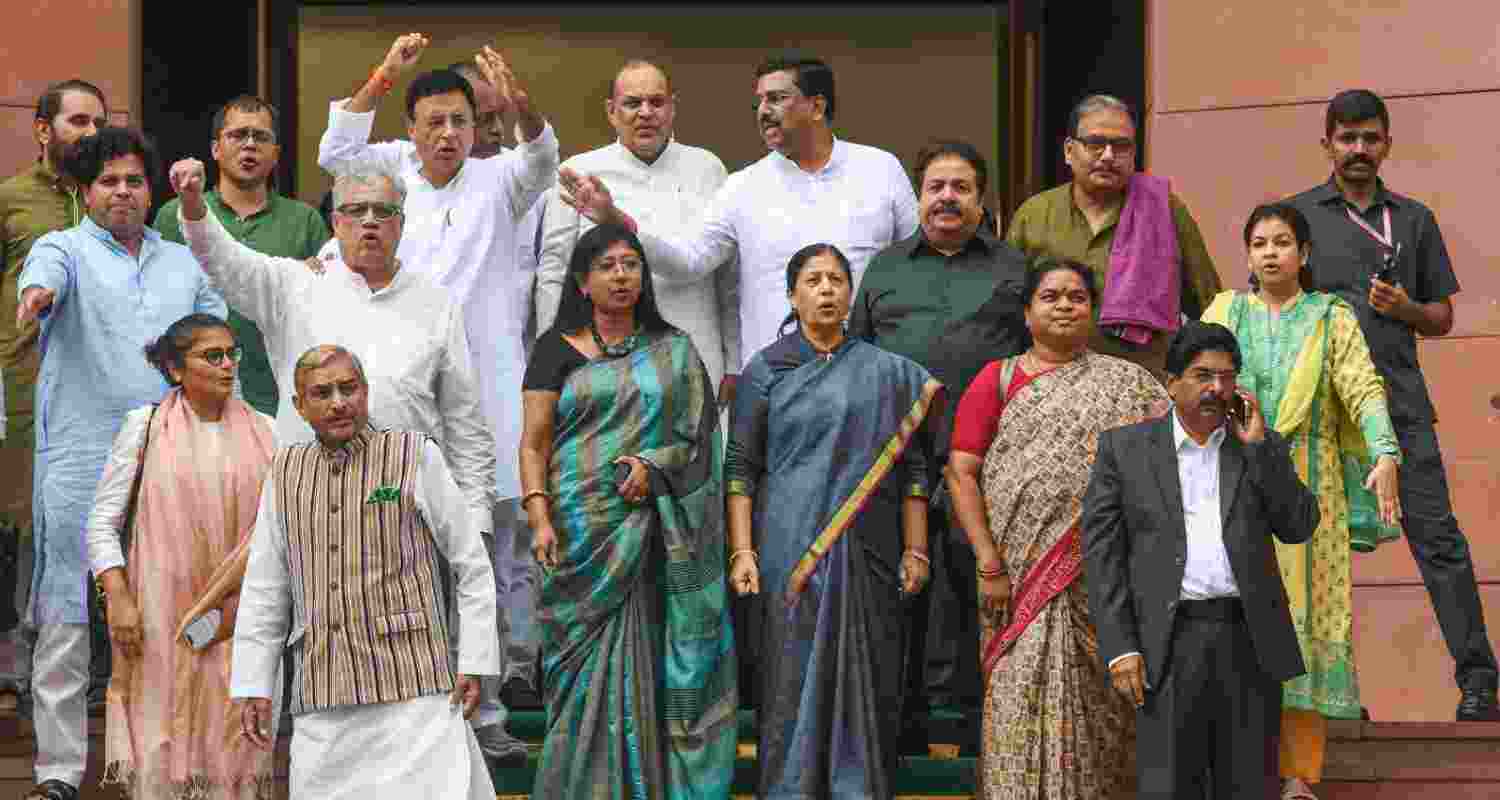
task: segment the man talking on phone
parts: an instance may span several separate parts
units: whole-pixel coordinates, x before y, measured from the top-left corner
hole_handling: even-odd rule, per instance
[[[1420,202],[1388,190],[1377,174],[1393,147],[1389,113],[1382,99],[1368,90],[1349,90],[1336,95],[1327,106],[1323,147],[1334,170],[1327,182],[1289,199],[1310,222],[1312,250],[1308,263],[1316,289],[1337,294],[1355,309],[1375,365],[1387,387],[1391,417],[1403,454],[1399,469],[1400,501],[1406,538],[1426,586],[1455,669],[1461,697],[1456,713],[1457,721],[1500,721],[1497,705],[1497,663],[1486,628],[1468,543],[1454,515],[1435,426],[1436,416],[1418,360],[1416,336],[1443,337],[1454,328],[1452,297],[1460,289],[1434,212]]]
[[[1089,608],[1114,688],[1136,710],[1138,793],[1142,798],[1197,800],[1207,795],[1219,800],[1260,800],[1269,794],[1275,776],[1282,682],[1305,672],[1272,537],[1290,544],[1308,541],[1320,520],[1316,499],[1298,478],[1285,438],[1268,428],[1255,398],[1236,384],[1242,358],[1234,335],[1221,325],[1189,321],[1172,339],[1165,355],[1171,414],[1102,433],[1083,507],[1084,558]]]

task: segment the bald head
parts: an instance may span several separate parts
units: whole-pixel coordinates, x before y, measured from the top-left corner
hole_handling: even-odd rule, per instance
[[[676,105],[676,100],[665,72],[652,63],[642,60],[631,60],[620,69],[611,85],[611,93],[606,103],[607,115],[623,146],[644,162],[653,163],[672,139]]]

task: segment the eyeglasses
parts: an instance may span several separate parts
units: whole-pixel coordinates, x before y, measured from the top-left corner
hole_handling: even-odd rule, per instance
[[[624,258],[619,260],[607,259],[594,262],[591,266],[592,271],[601,274],[606,274],[614,271],[618,268],[628,274],[639,274],[643,268],[643,261],[638,258]]]
[[[1234,370],[1218,371],[1201,368],[1196,368],[1188,371],[1188,376],[1198,383],[1205,384],[1224,382],[1237,382],[1238,372]]]
[[[247,141],[252,141],[257,144],[266,145],[275,144],[276,136],[274,132],[264,129],[243,127],[224,131],[222,135],[230,142],[236,145],[243,146]]]
[[[357,202],[343,204],[336,208],[337,213],[358,221],[363,221],[367,216],[371,216],[377,221],[386,221],[401,213],[401,208],[398,204],[382,202]]]
[[[1136,145],[1133,139],[1121,137],[1117,138],[1098,136],[1085,136],[1083,137],[1072,137],[1073,141],[1081,145],[1091,157],[1098,157],[1102,155],[1106,148],[1110,148],[1115,155],[1126,156],[1133,154]]]
[[[235,346],[231,348],[215,348],[190,354],[200,357],[211,366],[221,366],[226,358],[238,365],[244,352],[241,346]]]

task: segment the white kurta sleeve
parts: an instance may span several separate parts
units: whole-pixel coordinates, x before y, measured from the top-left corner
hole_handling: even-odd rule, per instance
[[[379,165],[388,170],[399,172],[405,159],[415,152],[414,146],[408,141],[386,142],[371,144],[369,140],[375,117],[375,111],[363,112],[352,112],[344,110],[350,98],[331,101],[328,126],[320,140],[317,160],[320,167],[334,176],[355,165]]]
[[[915,234],[920,224],[918,201],[911,181],[904,171],[898,159],[891,155],[889,159],[892,169],[890,180],[894,201],[893,215],[894,219],[891,242],[902,241]]]
[[[442,362],[437,370],[435,391],[443,438],[443,451],[455,480],[466,500],[465,507],[471,512],[476,530],[489,532],[492,526],[492,507],[494,503],[496,458],[494,438],[485,418],[481,403],[476,369],[473,364],[462,309],[455,303],[448,327]]]
[[[85,533],[90,567],[96,576],[111,568],[126,566],[120,538],[130,494],[140,465],[141,448],[152,411],[151,405],[133,410],[127,414],[115,439],[96,491],[94,502],[85,525]]]
[[[715,295],[718,308],[724,371],[724,375],[738,375],[743,365],[740,308],[740,270],[738,257],[731,259],[715,273]]]
[[[513,224],[524,218],[544,193],[555,185],[560,161],[559,141],[550,123],[546,123],[541,134],[529,141],[522,140],[519,124],[515,132],[516,147],[501,155],[501,180],[505,188]]]
[[[277,493],[274,478],[268,476],[263,485],[245,576],[242,585],[232,647],[233,652],[230,694],[233,698],[273,698],[278,668],[285,649],[291,610],[291,579],[287,557],[284,523],[276,501]]]
[[[653,272],[680,279],[699,279],[718,268],[736,255],[738,247],[738,237],[733,222],[733,207],[737,183],[731,180],[716,192],[700,222],[679,231],[648,231],[643,228],[637,232]]]
[[[499,675],[500,661],[496,616],[496,598],[493,572],[484,543],[470,516],[457,511],[463,508],[463,499],[436,444],[429,439],[424,445],[416,479],[415,504],[427,523],[438,549],[448,561],[453,573],[455,602],[459,620],[457,673],[469,675]]]
[[[535,297],[535,309],[536,329],[538,337],[551,327],[556,318],[567,279],[568,268],[574,247],[582,229],[582,221],[578,212],[562,200],[556,188],[546,192],[546,206],[542,221],[542,241],[536,278]]]
[[[186,219],[179,206],[178,215],[183,236],[203,271],[231,306],[265,331],[283,330],[288,298],[299,280],[311,274],[304,262],[296,259],[274,257],[260,253],[237,241],[227,232],[213,213],[206,213],[202,219],[195,221]]]

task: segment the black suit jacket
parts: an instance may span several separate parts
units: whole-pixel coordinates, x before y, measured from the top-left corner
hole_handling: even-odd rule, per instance
[[[1148,682],[1158,687],[1165,671],[1186,562],[1186,530],[1171,413],[1163,417],[1101,433],[1082,513],[1085,567],[1090,611],[1099,636],[1100,655],[1105,662],[1133,650],[1144,654]],[[1225,436],[1219,456],[1223,538],[1260,665],[1271,678],[1282,682],[1305,672],[1271,535],[1291,544],[1308,541],[1320,521],[1316,499],[1297,476],[1285,439],[1269,430],[1263,442],[1245,446],[1232,432]]]

